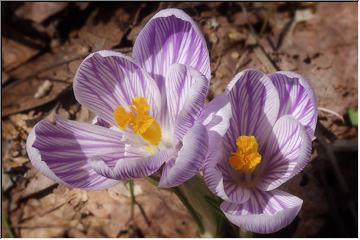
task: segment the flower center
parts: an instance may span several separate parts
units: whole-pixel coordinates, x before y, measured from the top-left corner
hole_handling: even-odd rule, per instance
[[[131,111],[127,112],[124,107],[120,105],[115,109],[114,114],[115,121],[117,122],[119,128],[123,129],[127,127],[131,127],[135,134],[139,135],[145,139],[149,143],[153,145],[158,145],[161,139],[161,129],[158,123],[153,117],[149,115],[148,111],[150,107],[149,106],[146,98],[142,97],[134,97],[132,100],[132,105],[129,106]]]
[[[246,136],[244,135],[237,138],[236,143],[237,147],[237,151],[236,152],[232,152],[230,158],[229,162],[232,167],[236,170],[247,172],[253,172],[258,164],[261,162],[261,156],[259,152],[258,151],[258,144],[257,144],[255,136]]]

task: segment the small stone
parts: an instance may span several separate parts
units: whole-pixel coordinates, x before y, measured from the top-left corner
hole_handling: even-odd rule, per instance
[[[78,54],[84,55],[85,54],[89,53],[90,50],[88,46],[81,46],[81,47],[77,49]]]
[[[71,118],[70,117],[70,115],[68,111],[63,108],[61,108],[58,110],[58,114],[64,118],[67,119]]]
[[[219,23],[217,21],[215,17],[212,17],[209,21],[208,23],[210,27],[211,28],[215,30],[219,27]]]
[[[53,49],[59,47],[60,46],[60,42],[59,39],[52,39],[50,43],[50,47]]]
[[[37,99],[45,97],[51,90],[53,85],[49,80],[46,80],[38,89],[34,96]]]
[[[232,41],[237,42],[245,39],[246,38],[245,35],[235,30],[231,30],[231,31],[228,35],[229,39]]]
[[[80,108],[80,105],[79,104],[75,104],[75,105],[70,106],[69,111],[70,114],[77,114],[75,113],[79,112]]]
[[[232,52],[231,53],[231,58],[234,59],[234,60],[239,58],[240,56],[240,54],[238,52],[234,51]]]
[[[13,151],[11,155],[13,156],[11,157],[18,157],[20,154],[20,152],[16,150],[14,151]]]
[[[216,32],[215,34],[214,32],[209,35],[209,40],[212,44],[216,44],[218,41],[218,37],[217,39]]]

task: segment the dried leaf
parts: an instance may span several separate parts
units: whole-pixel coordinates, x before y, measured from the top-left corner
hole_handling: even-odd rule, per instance
[[[68,6],[68,3],[62,2],[26,2],[14,12],[20,18],[28,19],[31,20],[36,23],[40,23],[56,13],[60,12]]]
[[[38,51],[40,50],[26,46],[15,41],[4,37],[2,37],[2,46],[3,52],[2,50],[3,69],[6,73],[26,62],[32,57],[40,52]]]

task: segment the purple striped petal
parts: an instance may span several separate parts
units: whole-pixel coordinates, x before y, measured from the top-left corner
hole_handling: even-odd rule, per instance
[[[271,80],[264,74],[256,70],[246,70],[237,74],[228,86],[230,100],[232,107],[232,117],[228,131],[225,137],[225,142],[226,146],[229,151],[235,151],[236,147],[235,143],[237,138],[242,135],[251,135],[255,136],[261,150],[265,143],[269,134],[272,130],[273,125],[277,119],[279,108],[279,96]]]
[[[179,64],[170,65],[169,71],[167,73],[165,85],[167,102],[167,112],[169,129],[170,131],[175,130],[176,142],[181,140],[186,133],[193,125],[195,121],[199,116],[204,105],[209,85],[209,81],[200,73],[192,67]]]
[[[205,125],[208,131],[213,132],[217,135],[224,136],[228,129],[230,120],[232,117],[232,109],[229,98],[228,94],[227,92],[215,97],[210,103],[206,105],[200,116],[199,121],[204,125]]]
[[[116,158],[123,153],[123,146],[120,142],[122,134],[118,132],[102,127],[86,123],[81,123],[73,121],[65,120],[56,117],[55,123],[51,123],[46,120],[39,122],[33,129],[27,141],[27,150],[30,159],[35,168],[53,180],[68,186],[86,189],[100,189],[109,187],[119,182],[104,177],[96,173],[89,164],[88,159],[92,157],[100,154],[112,156],[112,158]]]
[[[310,160],[311,152],[311,141],[305,129],[296,119],[289,115],[285,115],[278,120],[275,125],[273,131],[268,140],[263,159],[263,161],[259,167],[263,171],[260,182],[258,184],[258,188],[267,191],[273,190],[301,171],[307,164]]]
[[[140,65],[150,73],[152,77],[156,80],[160,89],[163,89],[166,72],[172,64],[179,63],[191,66],[199,71],[209,80],[211,76],[209,55],[205,40],[201,32],[195,22],[184,11],[177,9],[167,9],[159,12],[154,16],[150,20],[139,34],[135,42],[133,49],[133,56]]]
[[[297,197],[279,190],[273,190],[275,191],[268,192],[254,191],[250,199],[246,203],[240,204],[225,202],[221,203],[221,208],[227,218],[234,224],[244,230],[256,233],[266,234],[275,232],[285,227],[291,223],[297,215],[301,208],[303,201]]]
[[[116,126],[113,114],[114,110],[120,105],[126,108],[131,104],[132,98],[140,96],[146,98],[150,106],[150,114],[156,119],[161,107],[161,99],[159,90],[154,80],[130,58],[120,53],[109,51],[101,51],[91,54],[81,63],[77,71],[74,82],[74,91],[77,101],[88,108],[105,121],[111,123]]]
[[[223,139],[220,135],[213,131],[209,131],[209,148],[207,156],[205,162],[203,171],[204,175],[204,180],[210,190],[215,194],[221,198],[226,201],[237,203],[241,203],[247,201],[249,198],[251,193],[251,189],[249,189],[238,184],[239,183],[233,180],[234,174],[229,167],[228,161],[228,155],[225,151],[223,144]]]
[[[35,133],[35,129],[36,125],[31,131],[27,139],[26,146],[26,150],[29,158],[33,166],[44,175],[56,182],[65,185],[69,187],[73,187],[72,186],[66,183],[56,176],[52,170],[47,166],[46,162],[43,161],[39,150],[33,147],[36,137]]]
[[[220,197],[229,202],[239,203],[247,201],[251,194],[251,189],[243,186],[238,183],[245,183],[252,178],[251,174],[244,174],[232,169],[228,162],[230,153],[236,150],[236,139],[242,135],[255,135],[259,144],[260,148],[263,148],[275,122],[278,114],[279,102],[277,92],[271,81],[267,76],[260,72],[255,70],[248,70],[238,73],[229,84],[227,91],[224,95],[217,97],[207,106],[201,119],[205,119],[203,122],[211,133],[209,133],[209,151],[204,168],[204,176],[208,186],[212,191]],[[218,139],[226,132],[222,141]],[[231,111],[229,111],[228,102],[231,106]],[[231,116],[230,123],[227,122]]]
[[[208,147],[208,139],[207,132],[205,127],[199,123],[195,123],[193,127],[186,133],[183,139],[182,147],[174,157],[169,161],[165,164],[159,184],[159,187],[165,187],[170,188],[181,184],[196,175],[199,171],[202,166],[206,156]]]
[[[208,131],[209,141],[209,145],[207,157],[206,157],[203,170],[204,180],[210,190],[215,194],[220,197],[224,200],[229,200],[224,188],[222,172],[220,170],[217,165],[225,156],[224,152],[223,141],[222,136],[212,131]]]
[[[106,177],[113,179],[122,180],[126,180],[134,178],[139,178],[149,176],[156,172],[170,156],[169,151],[163,151],[156,154],[141,158],[126,156],[129,152],[129,150],[127,150],[125,155],[124,158],[117,161],[114,167],[111,167],[109,163],[111,163],[112,159],[106,156],[101,156],[93,158],[90,161],[91,167],[99,174]],[[139,151],[134,149],[131,151]]]
[[[279,94],[280,100],[280,104],[279,117],[286,115],[292,115],[296,119],[304,126],[308,133],[311,139],[313,138],[317,120],[317,106],[314,92],[306,80],[302,76],[292,72],[288,72],[282,71],[283,72],[278,72],[268,75],[270,79],[271,79]]]

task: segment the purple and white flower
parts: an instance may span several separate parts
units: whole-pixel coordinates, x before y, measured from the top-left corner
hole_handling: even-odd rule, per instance
[[[54,123],[47,120],[41,121],[34,127],[27,140],[27,151],[33,165],[42,173],[57,182],[73,187],[88,189],[100,189],[109,187],[121,180],[125,180],[149,176],[160,170],[162,174],[159,185],[164,188],[178,185],[195,175],[201,167],[207,151],[208,138],[206,128],[196,121],[204,104],[208,89],[210,76],[210,63],[206,43],[198,27],[185,12],[175,9],[167,9],[159,12],[148,22],[138,36],[134,45],[132,57],[111,51],[101,51],[90,54],[81,64],[76,74],[74,82],[74,93],[78,102],[95,113],[98,120],[93,124],[65,120],[56,115]]]
[[[291,72],[277,72],[273,74],[267,75],[255,70],[246,70],[237,74],[229,84],[225,92],[209,103],[201,117],[209,132],[209,152],[205,161],[203,173],[205,181],[211,191],[224,200],[221,205],[221,209],[229,220],[236,225],[245,230],[258,233],[269,233],[277,231],[291,223],[298,213],[302,205],[302,200],[297,197],[277,189],[282,184],[287,181],[302,170],[310,160],[311,150],[311,141],[313,137],[317,118],[317,110],[315,96],[307,81],[299,75]]]

